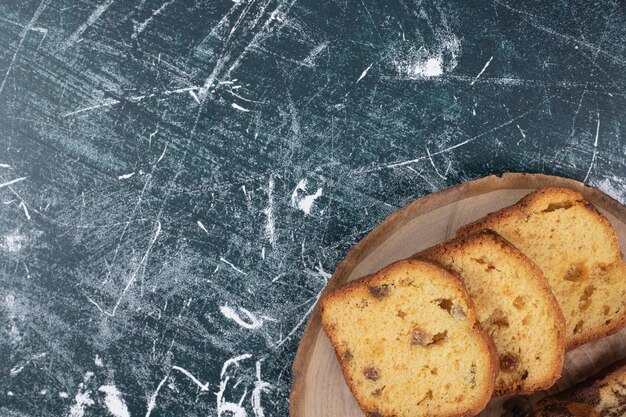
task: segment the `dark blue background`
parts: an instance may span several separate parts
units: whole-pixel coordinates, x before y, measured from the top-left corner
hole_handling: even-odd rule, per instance
[[[542,172],[580,179],[626,201],[626,144],[622,131],[625,119],[626,9],[624,2],[554,1],[348,1],[268,0],[211,1],[31,0],[0,3],[0,368],[0,415],[5,416],[172,416],[226,415],[241,401],[238,416],[287,416],[292,363],[303,326],[325,282],[349,248],[393,211],[420,196],[467,180],[505,171]]]

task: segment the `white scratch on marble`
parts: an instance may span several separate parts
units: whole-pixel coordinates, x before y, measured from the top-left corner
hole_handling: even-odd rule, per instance
[[[87,295],[86,296],[86,297],[90,303],[91,303],[103,314],[110,315],[110,313],[109,313],[103,309],[102,308],[98,303]]]
[[[271,246],[274,248],[276,244],[275,222],[274,219],[274,203],[273,198],[274,182],[274,178],[270,175],[268,186],[268,203],[267,207],[263,211],[267,219],[265,227],[265,232]]]
[[[265,414],[261,404],[261,394],[264,392],[268,392],[272,385],[266,382],[261,379],[261,362],[260,360],[256,362],[256,380],[254,384],[254,388],[251,395],[251,402],[255,416],[256,417],[265,417]]]
[[[155,164],[155,165],[162,161],[166,153],[168,146],[168,144],[166,144],[161,154],[157,160]]]
[[[72,33],[65,43],[63,49],[65,49],[70,46],[74,43],[78,41],[80,36],[84,33],[86,29],[96,22],[105,11],[113,4],[115,0],[106,0],[101,4],[93,11],[85,22],[80,25],[74,33]]]
[[[192,98],[199,104],[201,104],[201,102],[198,96],[195,92],[194,90],[189,90],[189,93]]]
[[[197,222],[197,224],[201,230],[202,230],[208,235],[209,233],[207,229],[204,225],[199,219]]]
[[[586,183],[596,161],[598,150],[598,145],[600,126],[600,115],[598,112],[597,117],[597,124],[596,133],[593,146],[593,150],[592,159],[589,166],[588,170],[582,183]]]
[[[190,87],[184,87],[176,89],[163,91],[161,94],[165,95],[178,94],[186,92],[192,92],[190,91],[200,90],[201,87],[196,86],[192,86]],[[130,100],[140,101],[138,100],[146,96],[137,96],[133,97],[130,97]],[[147,96],[148,97],[153,97],[157,95],[158,94],[152,94]]]
[[[216,395],[217,399],[217,417],[222,417],[227,412],[229,417],[247,417],[247,412],[241,405],[246,394],[245,391],[239,403],[235,403],[226,401],[223,397],[229,378],[226,378],[220,382],[220,386],[219,390]]]
[[[135,280],[141,268],[144,267],[150,255],[153,246],[161,232],[161,224],[158,219],[155,223],[155,231],[148,245],[145,253],[139,264],[135,269],[123,291],[112,310],[111,316],[115,316],[117,309],[120,305],[121,301],[128,290]]]
[[[438,151],[431,154],[433,156],[449,152],[474,141],[486,135],[501,129],[509,125],[535,111],[536,110],[529,110],[497,126],[461,142]],[[382,165],[383,166],[375,167],[362,172],[370,172],[385,168],[394,168],[408,165],[427,159],[429,156],[422,156],[414,159]]]
[[[12,377],[18,375],[27,365],[36,360],[46,356],[48,352],[43,352],[41,353],[33,356],[22,364],[21,365],[17,365],[10,370],[10,374]]]
[[[151,413],[154,408],[156,404],[156,399],[160,390],[168,378],[167,374],[159,383],[156,389],[149,399],[147,407],[147,411],[145,417],[150,417]]]
[[[372,63],[362,72],[360,76],[357,80],[356,83],[359,83],[367,74],[370,69],[373,65],[373,63]]]
[[[570,81],[568,80],[558,80],[552,81],[532,79],[527,79],[511,77],[483,77],[475,82],[491,85],[500,85],[510,87],[514,86],[557,87],[567,88],[582,87],[586,85],[591,85],[599,88],[604,86],[598,83]],[[476,78],[460,75],[449,74],[441,77],[420,77],[402,76],[398,77],[382,76],[381,78],[387,80],[412,80],[445,83],[452,83],[456,82],[469,84]]]
[[[18,43],[15,51],[5,73],[2,83],[0,83],[0,94],[2,93],[3,89],[15,62],[16,58],[23,43],[28,33],[33,27],[35,23],[41,14],[47,6],[49,0],[43,0],[35,11],[33,15],[28,23],[20,34]]]
[[[199,387],[201,392],[209,391],[209,382],[203,384],[193,375],[190,372],[183,368],[178,366],[172,366],[172,369],[178,371],[182,373],[186,376]]]
[[[107,99],[102,102],[98,104],[78,109],[74,111],[66,113],[61,116],[64,118],[73,115],[92,110],[99,108],[111,106],[120,103],[120,101],[116,99]]]
[[[474,85],[474,84],[481,76],[485,71],[490,64],[493,58],[493,56],[491,56],[482,69],[470,84],[470,85]]]
[[[28,178],[26,177],[19,177],[21,178],[17,178],[4,183],[1,183],[0,185],[0,189],[14,184],[22,181]]]
[[[451,166],[451,161],[448,162],[448,165],[444,174],[441,174],[435,164],[429,149],[426,146],[426,151],[431,164],[434,169],[436,174],[441,178],[445,180],[446,178],[447,180],[447,175]]]
[[[13,376],[17,375],[23,370],[25,365],[19,365],[21,366],[16,366],[11,369],[10,371],[10,375]]]
[[[162,13],[165,8],[174,2],[174,0],[170,0],[165,2],[165,3],[153,12],[151,16],[135,27],[135,32],[131,36],[132,39],[136,39],[138,35],[142,33],[151,21],[157,16]]]
[[[277,342],[275,348],[279,347],[290,339],[293,335],[303,324],[308,318],[320,297],[328,281],[331,276],[328,272],[324,271],[320,263],[316,268],[317,275],[322,278],[323,282],[321,288],[315,297],[311,305],[307,310],[300,320],[292,329],[286,336]]]
[[[97,307],[100,312],[110,317],[114,317],[121,302],[125,295],[136,279],[142,268],[144,268],[150,256],[153,246],[161,232],[161,224],[159,220],[156,220],[154,227],[154,233],[149,242],[146,250],[142,258],[139,263],[134,269],[126,285],[115,304],[111,312],[104,310],[93,300],[88,296],[86,296],[89,301]]]
[[[18,206],[18,207],[22,208],[23,211],[25,216],[26,216],[27,220],[31,220],[31,216],[30,215],[27,207],[23,200],[22,200]]]
[[[12,20],[0,16],[0,20],[14,25],[23,28],[27,28],[28,26]],[[47,28],[39,27],[30,27],[29,30],[40,33],[47,34],[48,30]]]
[[[233,108],[243,112],[248,112],[251,111],[241,106],[236,103],[233,103],[231,104],[232,108]]]
[[[259,319],[252,313],[246,309],[241,307],[237,307],[239,311],[245,315],[249,321],[244,320],[233,308],[228,306],[229,305],[220,306],[220,312],[228,319],[232,320],[240,326],[246,329],[251,329],[251,330],[260,328],[263,324],[263,320]]]
[[[582,107],[583,102],[585,95],[586,94],[588,90],[587,85],[588,87],[588,83],[586,83],[580,98],[578,104],[577,108],[573,115],[572,120],[570,134],[570,140],[573,138],[576,130],[576,121]]]
[[[309,54],[301,63],[303,65],[309,67],[314,67],[315,65],[315,60],[318,55],[325,49],[326,49],[329,44],[328,40],[318,45],[314,48],[313,48]]]
[[[259,44],[265,34],[269,32],[270,26],[273,21],[284,22],[284,17],[289,8],[296,2],[293,0],[287,4],[286,11],[281,10],[285,4],[279,4],[262,26],[254,35],[251,41],[246,45],[241,53],[235,58],[233,63],[220,78],[225,79],[229,79],[231,74],[240,64],[240,63],[249,51]],[[222,71],[225,65],[230,58],[230,54],[226,53],[219,58],[213,70],[206,80],[198,95],[203,103],[209,91],[213,86],[218,76]],[[246,12],[245,8],[231,29],[229,34],[225,42],[228,43],[235,34]],[[252,21],[253,26],[264,16],[267,9],[271,2],[267,2],[262,5],[260,10]],[[233,9],[244,2],[242,1],[234,5]]]
[[[220,257],[220,260],[228,265],[233,269],[238,272],[244,275],[247,275],[247,273],[243,271],[234,265],[234,264],[222,257]]]
[[[150,133],[149,138],[149,144],[150,146],[152,142],[152,138],[157,134],[159,130],[158,128],[158,124],[157,123],[157,127],[156,127],[154,132]]]
[[[166,96],[188,92],[201,89],[200,87],[192,86],[190,87],[185,87],[171,90],[167,90],[155,93],[146,94],[126,97],[124,100],[134,103],[138,103],[144,101],[144,100],[161,96]],[[69,112],[62,115],[63,118],[73,115],[85,112],[104,107],[112,106],[121,103],[120,100],[109,98],[111,99],[106,99],[96,104]],[[151,143],[152,134],[151,134],[149,143]],[[158,128],[154,133],[157,134]]]
[[[232,365],[239,366],[238,363],[243,360],[251,358],[252,356],[253,355],[247,353],[229,359],[225,361],[223,365],[220,373],[220,377],[221,379],[224,377],[225,373],[230,366]]]
[[[118,176],[119,181],[120,180],[123,180],[128,179],[134,176],[135,174],[135,172],[131,172],[133,173],[129,173]]]
[[[229,417],[247,417],[247,413],[241,405],[247,393],[247,388],[244,393],[240,399],[239,403],[235,403],[227,401],[223,398],[226,387],[230,378],[225,376],[226,372],[231,365],[238,366],[238,362],[248,359],[253,355],[249,354],[243,354],[232,358],[224,362],[220,375],[220,379],[221,379],[218,392],[216,393],[217,411],[217,417],[222,417],[225,413],[229,413]]]

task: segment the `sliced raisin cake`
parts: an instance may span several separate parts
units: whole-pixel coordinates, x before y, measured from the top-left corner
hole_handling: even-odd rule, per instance
[[[390,265],[372,275],[359,279],[325,294],[321,300],[321,312],[323,328],[330,339],[347,383],[360,406],[368,417],[403,417],[426,416],[434,417],[473,416],[483,409],[492,395],[498,360],[492,341],[480,328],[473,304],[459,277],[455,274],[433,263],[417,260],[403,260]]]
[[[607,219],[578,192],[565,188],[544,188],[531,193],[512,206],[502,209],[460,229],[457,235],[467,235],[483,229],[492,229],[514,245],[541,268],[561,307],[566,321],[566,344],[568,349],[590,341],[595,340],[617,331],[626,325],[626,265],[623,261],[616,233]]]
[[[444,243],[419,253],[414,257],[437,262],[460,275],[476,307],[477,316],[483,329],[492,337],[499,354],[500,372],[496,380],[494,394],[527,393],[550,387],[560,376],[563,364],[564,350],[564,320],[560,309],[540,269],[518,250],[494,232],[484,231]]]

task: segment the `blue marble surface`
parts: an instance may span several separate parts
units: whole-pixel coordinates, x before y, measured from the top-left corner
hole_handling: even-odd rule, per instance
[[[516,171],[549,173],[579,179],[626,202],[626,142],[622,131],[625,120],[626,8],[623,1],[472,1],[140,0],[8,0],[0,5],[0,416],[18,416],[287,416],[293,357],[306,320],[332,271],[350,247],[396,209],[422,195],[489,174]]]

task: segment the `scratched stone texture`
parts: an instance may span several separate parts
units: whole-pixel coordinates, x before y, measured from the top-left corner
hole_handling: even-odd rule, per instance
[[[394,210],[421,196],[467,180],[505,171],[543,172],[583,180],[626,202],[626,143],[622,131],[625,118],[626,8],[621,1],[514,1],[229,0],[7,0],[0,8],[0,416],[287,416],[291,366],[303,326],[329,276],[350,247]]]

